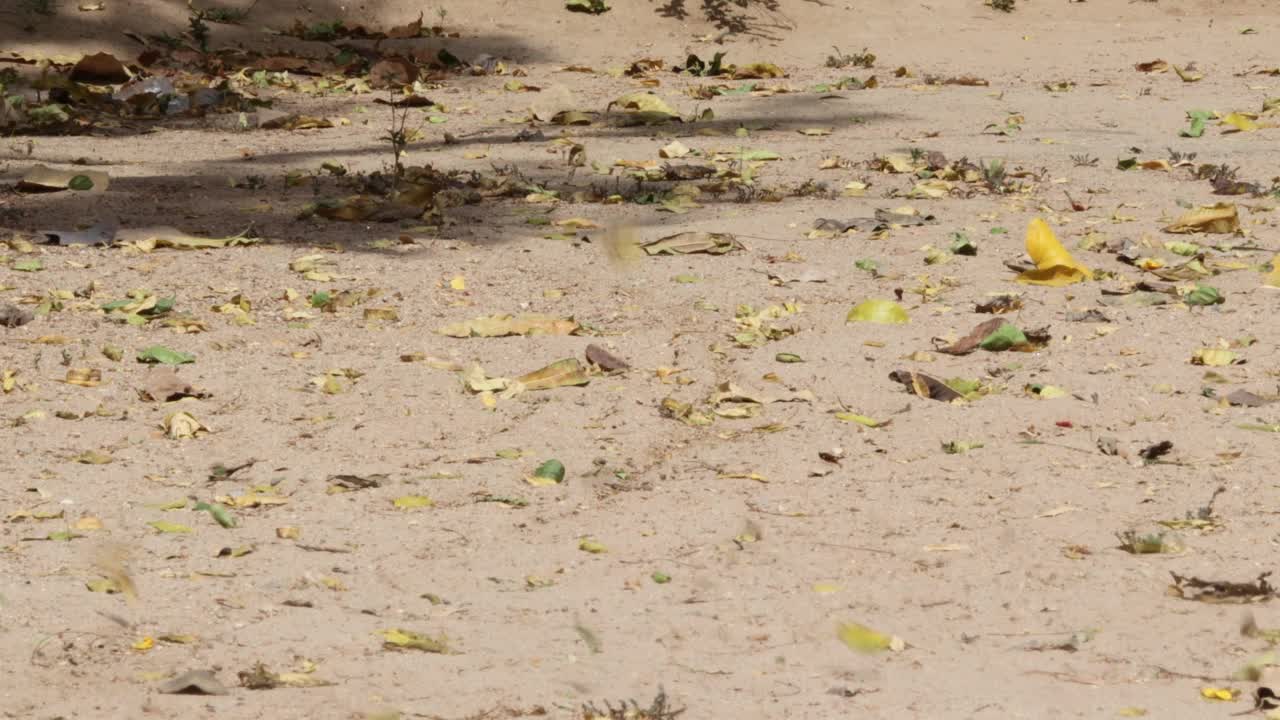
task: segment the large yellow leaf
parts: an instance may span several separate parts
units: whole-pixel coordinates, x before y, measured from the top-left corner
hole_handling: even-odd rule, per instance
[[[1037,269],[1021,273],[1016,279],[1019,283],[1045,285],[1059,287],[1093,278],[1093,274],[1089,269],[1077,262],[1059,241],[1048,224],[1042,218],[1035,218],[1030,222],[1026,237],[1026,248]]]
[[[1204,206],[1194,209],[1183,215],[1172,224],[1164,228],[1164,232],[1177,233],[1233,233],[1240,229],[1236,205],[1229,203],[1218,203],[1210,206]]]

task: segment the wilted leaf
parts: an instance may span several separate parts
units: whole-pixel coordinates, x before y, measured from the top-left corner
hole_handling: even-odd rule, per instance
[[[742,248],[735,236],[725,233],[697,232],[685,232],[638,244],[649,255],[667,255],[701,253],[721,255]]]
[[[173,439],[189,439],[197,437],[201,433],[209,430],[191,415],[185,412],[176,412],[168,415],[164,418],[163,425],[167,436]]]
[[[522,390],[542,390],[562,387],[586,385],[590,382],[590,378],[581,364],[576,358],[567,358],[555,362],[545,367],[521,376],[515,380]]]
[[[632,92],[624,95],[614,100],[607,106],[606,111],[611,110],[615,105],[628,112],[647,113],[662,116],[674,117],[677,113],[663,100],[655,94],[643,92]]]
[[[922,398],[933,399],[945,402],[951,402],[965,398],[967,394],[978,391],[977,382],[971,383],[975,386],[958,388],[951,386],[958,383],[958,378],[946,382],[919,372],[907,370],[900,370],[889,373],[890,379],[903,384],[908,391]]]
[[[896,302],[880,299],[870,299],[862,302],[850,310],[846,318],[846,323],[857,322],[869,322],[879,324],[903,324],[909,322],[909,317],[906,310]]]
[[[1234,364],[1240,361],[1238,354],[1232,351],[1220,348],[1199,348],[1193,354],[1191,361],[1192,364],[1216,367],[1226,366]]]
[[[1177,233],[1232,233],[1239,230],[1239,222],[1236,205],[1229,203],[1218,203],[1211,206],[1203,206],[1187,213],[1178,218],[1174,223],[1164,228],[1164,232]]]
[[[1272,574],[1268,571],[1261,573],[1254,582],[1209,581],[1194,577],[1184,576],[1171,572],[1174,583],[1169,589],[1171,595],[1185,599],[1211,603],[1248,603],[1268,600],[1275,595],[1275,590],[1269,583],[1267,578]]]

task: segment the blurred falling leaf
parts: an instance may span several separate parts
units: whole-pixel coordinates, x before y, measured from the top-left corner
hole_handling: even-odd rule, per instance
[[[1042,218],[1035,218],[1029,224],[1026,237],[1026,249],[1037,268],[1022,273],[1016,278],[1019,283],[1045,285],[1059,287],[1093,278],[1092,272],[1077,262],[1061,244],[1048,224]]]
[[[846,323],[859,322],[867,322],[879,324],[903,324],[909,322],[909,317],[906,310],[896,302],[880,299],[870,299],[862,302],[850,310],[846,318]]]
[[[901,638],[884,634],[857,623],[841,623],[838,627],[837,638],[848,647],[856,652],[870,654],[888,650],[899,652],[905,649],[905,643]]]

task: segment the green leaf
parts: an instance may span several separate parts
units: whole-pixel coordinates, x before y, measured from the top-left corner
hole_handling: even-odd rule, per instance
[[[237,522],[226,507],[217,503],[197,502],[193,508],[196,511],[207,511],[219,525],[225,528],[233,528],[237,526]]]
[[[309,304],[314,308],[323,308],[329,305],[333,299],[331,294],[326,291],[316,291],[311,294],[308,299]]]
[[[539,465],[532,475],[526,479],[529,484],[541,487],[556,485],[563,482],[565,474],[565,469],[563,464],[559,461],[555,459],[550,459]]]
[[[878,264],[875,260],[869,259],[860,259],[855,262],[855,267],[866,272],[875,273],[878,271]]]
[[[1207,121],[1213,117],[1213,112],[1204,110],[1188,110],[1186,116],[1190,123],[1189,127],[1180,131],[1180,136],[1184,137],[1197,138],[1203,135]]]
[[[979,347],[985,350],[995,352],[1007,350],[1016,346],[1026,344],[1028,341],[1024,333],[1014,325],[1006,323],[989,335],[979,343]]]
[[[1224,303],[1225,299],[1217,289],[1211,286],[1201,284],[1197,284],[1196,289],[1184,297],[1184,301],[1187,305],[1194,306],[1209,306]]]
[[[27,272],[34,272],[43,270],[43,265],[39,259],[31,259],[14,262],[11,267],[14,271]]]
[[[138,352],[136,358],[139,363],[154,363],[172,365],[177,365],[195,362],[195,356],[191,354],[173,350],[163,346],[155,345]]]
[[[395,628],[383,630],[376,632],[384,638],[384,647],[391,649],[412,649],[426,652],[444,654],[451,653],[447,637],[442,635],[437,638],[402,629]]]
[[[1116,169],[1123,171],[1131,169],[1137,166],[1139,160],[1135,157],[1118,159]]]
[[[782,363],[801,363],[805,360],[800,356],[793,353],[778,353],[775,357],[775,361]]]
[[[671,582],[671,576],[665,572],[659,571],[655,571],[651,576],[653,581],[657,584],[666,584]]]
[[[971,450],[984,447],[983,443],[975,441],[965,441],[955,440],[942,443],[942,447],[943,451],[948,454],[962,454]]]
[[[70,179],[67,185],[69,189],[79,191],[85,191],[93,189],[94,185],[94,181],[88,175],[76,175]]]

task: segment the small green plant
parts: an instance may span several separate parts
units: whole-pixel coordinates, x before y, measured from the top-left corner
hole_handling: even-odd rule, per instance
[[[210,28],[205,21],[204,11],[192,9],[192,13],[189,18],[188,22],[189,26],[188,33],[197,46],[201,53],[209,53]]]
[[[566,0],[566,9],[576,12],[581,12],[591,14],[602,14],[610,10],[610,6],[603,0]]]
[[[987,4],[995,10],[1008,13],[1014,12],[1016,0],[988,0]]]
[[[990,190],[994,192],[1005,192],[1007,183],[1006,170],[1003,160],[995,159],[980,167],[984,181]]]
[[[845,54],[837,47],[833,46],[834,54],[827,57],[826,66],[833,68],[861,67],[866,68],[872,68],[876,60],[876,54],[869,52],[865,47],[861,53]]]
[[[1142,535],[1133,530],[1128,530],[1116,535],[1122,549],[1132,554],[1150,554],[1177,553],[1182,548],[1176,543],[1167,539],[1163,533],[1154,533]]]
[[[1083,154],[1074,154],[1069,157],[1077,167],[1096,167],[1099,162],[1099,158],[1085,153]]]
[[[30,14],[36,14],[50,16],[56,14],[56,0],[21,0],[20,6],[23,11]]]

